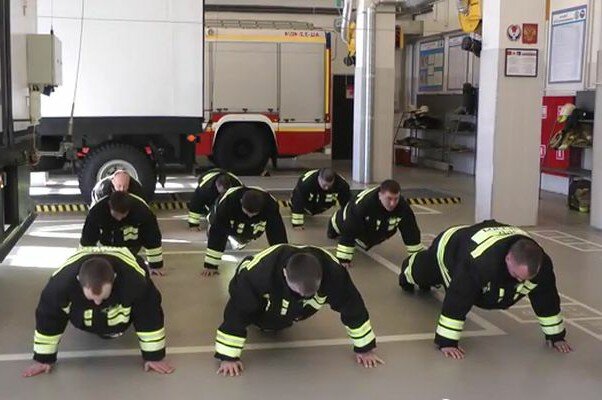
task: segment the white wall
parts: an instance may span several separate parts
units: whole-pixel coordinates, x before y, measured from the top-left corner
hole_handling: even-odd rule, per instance
[[[424,35],[427,36],[456,30],[460,29],[456,0],[441,0],[441,1],[433,5],[433,11],[429,13],[417,16],[415,20],[424,21]]]
[[[26,54],[26,33],[36,33],[36,0],[24,1],[26,0],[11,0],[10,4],[11,10],[11,50],[12,64],[11,68],[12,76],[13,102],[13,115],[14,119],[28,119],[29,115],[27,73]],[[18,129],[20,128],[24,124],[19,124]]]

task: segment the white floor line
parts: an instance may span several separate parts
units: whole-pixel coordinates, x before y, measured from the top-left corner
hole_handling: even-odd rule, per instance
[[[539,230],[537,231],[530,231],[528,232],[534,235],[543,238],[563,246],[582,252],[598,252],[602,251],[602,245],[561,231],[553,230]],[[577,244],[589,246],[594,248],[581,248],[577,246]],[[567,238],[572,240],[570,243],[559,239],[567,239]]]
[[[340,346],[344,345],[351,346],[351,342],[349,338],[337,338],[335,339],[324,339],[293,341],[285,342],[251,343],[245,345],[245,351],[250,350],[261,350],[284,349]],[[132,356],[139,356],[141,350],[137,349],[112,349],[110,350],[66,351],[59,351],[59,359],[90,358]],[[377,336],[377,341],[381,343],[404,342],[428,340],[433,340],[434,333],[423,333]],[[167,347],[167,355],[186,354],[212,353],[216,350],[214,346],[184,346],[180,347]],[[12,354],[0,354],[0,362],[15,361],[31,361],[32,353],[14,353]],[[478,331],[467,331],[463,332],[463,337],[476,337],[495,336],[506,333],[492,330],[482,330]]]

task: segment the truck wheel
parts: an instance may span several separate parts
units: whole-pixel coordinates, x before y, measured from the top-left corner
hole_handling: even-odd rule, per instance
[[[255,123],[230,123],[221,128],[216,141],[213,152],[215,162],[218,166],[227,170],[235,174],[246,175],[258,175],[262,173],[272,152],[272,144],[267,132]]]
[[[92,150],[84,159],[79,175],[79,185],[82,196],[85,202],[89,203],[91,199],[91,192],[94,186],[98,181],[120,169],[126,170],[130,175],[140,182],[144,190],[146,200],[150,200],[154,194],[156,183],[156,173],[152,162],[148,156],[135,147],[119,143],[109,143],[98,147]]]

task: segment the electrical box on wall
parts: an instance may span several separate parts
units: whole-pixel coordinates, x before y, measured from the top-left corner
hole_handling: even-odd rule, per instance
[[[27,63],[28,85],[37,85],[58,86],[62,84],[62,67],[61,44],[60,40],[54,34],[27,34]]]

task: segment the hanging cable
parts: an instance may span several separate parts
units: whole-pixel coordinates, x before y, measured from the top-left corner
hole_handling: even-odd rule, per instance
[[[73,130],[74,112],[75,105],[78,85],[79,77],[79,73],[81,60],[81,56],[83,37],[84,20],[85,4],[85,0],[82,0],[81,14],[80,25],[80,36],[77,62],[75,78],[73,97],[69,122],[68,127],[67,140],[72,141]]]

